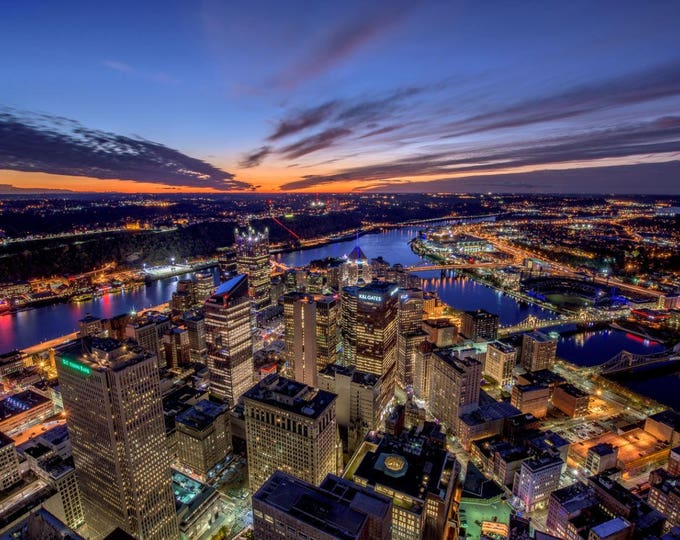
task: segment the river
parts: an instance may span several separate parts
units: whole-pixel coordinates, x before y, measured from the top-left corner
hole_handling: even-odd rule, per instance
[[[23,348],[73,332],[78,329],[78,321],[88,314],[105,318],[168,302],[180,276],[156,281],[146,286],[79,304],[63,303],[0,316],[0,353]],[[425,290],[436,290],[443,301],[460,310],[482,308],[498,314],[502,325],[515,324],[531,314],[541,319],[554,318],[554,314],[537,306],[518,302],[513,298],[469,278],[449,276],[442,278],[440,272],[423,272],[421,276]],[[574,335],[560,340],[558,347],[559,356],[579,365],[594,365],[605,361],[624,349],[637,353],[656,352],[660,346],[654,343],[646,342],[633,335],[614,330],[608,330],[585,334]],[[405,227],[362,236],[358,242],[368,258],[381,256],[391,263],[414,264],[423,260],[412,252],[407,242],[417,234],[419,227]],[[312,260],[328,257],[341,257],[354,247],[356,240],[349,240],[310,249],[277,254],[275,259],[290,266],[303,266]]]

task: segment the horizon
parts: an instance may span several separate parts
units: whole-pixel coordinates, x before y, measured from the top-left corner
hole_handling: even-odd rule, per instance
[[[680,194],[680,68],[677,40],[680,6],[675,2],[576,2],[566,5],[496,5],[492,11],[472,2],[391,2],[336,4],[279,3],[264,0],[255,5],[235,6],[212,0],[186,4],[177,1],[99,5],[79,1],[47,5],[32,0],[7,6],[0,22],[0,42],[14,54],[0,58],[0,68],[11,77],[0,93],[0,192],[64,190],[91,193],[421,193],[562,193]]]

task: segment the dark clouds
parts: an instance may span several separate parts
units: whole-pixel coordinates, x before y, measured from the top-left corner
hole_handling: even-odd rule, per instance
[[[649,155],[673,152],[680,152],[680,117],[668,116],[648,122],[542,140],[483,148],[477,151],[461,153],[455,151],[427,153],[395,161],[345,169],[330,175],[310,175],[281,186],[283,190],[303,189],[343,181],[383,182],[388,180],[422,176],[459,174],[463,172],[488,172],[520,167],[540,167],[555,163],[574,162],[639,155]]]
[[[310,136],[291,142],[280,152],[287,158],[300,158],[310,151],[325,149],[370,152],[377,143],[388,149],[398,149],[403,158],[386,160],[378,154],[372,165],[340,168],[331,174],[308,175],[282,185],[281,190],[294,190],[347,181],[378,182],[400,181],[412,177],[459,174],[463,172],[491,172],[510,168],[547,166],[552,164],[668,153],[680,151],[680,116],[669,115],[667,111],[677,110],[680,93],[680,60],[638,72],[564,89],[505,107],[496,107],[482,113],[465,112],[464,107],[449,114],[441,114],[449,89],[440,86],[396,91],[380,99],[369,99],[351,104],[335,100],[332,111],[317,122],[325,129],[317,134],[325,144],[311,145]],[[295,118],[310,118],[305,110],[286,119],[291,124]],[[339,129],[344,129],[343,135],[328,137]],[[300,146],[301,150],[293,154],[285,150]],[[564,122],[578,117],[577,125]],[[645,119],[634,122],[625,119],[635,117]]]
[[[243,157],[239,164],[243,168],[251,168],[259,165],[263,160],[271,151],[271,146],[263,146],[258,149],[250,153]]]
[[[178,151],[154,142],[87,128],[69,119],[39,115],[29,115],[6,109],[0,109],[0,169],[110,179],[128,180],[193,188],[212,188],[220,190],[235,190],[250,189],[250,184],[236,180],[233,174],[219,169],[203,161],[188,156]]]
[[[670,195],[680,194],[680,160],[661,163],[654,163],[561,170],[552,170],[484,176],[474,176],[419,182],[387,183],[369,188],[365,191],[400,193],[443,192],[476,193],[483,192],[506,193],[579,193],[663,194]]]

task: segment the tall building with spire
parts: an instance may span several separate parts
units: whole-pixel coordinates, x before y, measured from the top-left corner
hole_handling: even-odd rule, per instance
[[[361,286],[372,282],[372,271],[370,261],[360,247],[357,238],[357,242],[355,246],[349,254],[345,255],[342,274],[342,283],[346,286],[352,286],[357,285]]]
[[[251,228],[240,233],[238,228],[235,233],[235,240],[234,249],[236,253],[237,270],[240,274],[248,274],[248,290],[252,303],[253,310],[258,315],[265,311],[271,304],[271,268],[269,260],[269,233],[267,228],[262,232],[258,232]]]
[[[205,324],[208,366],[211,392],[217,396],[227,401],[230,406],[235,406],[240,396],[252,385],[254,366],[253,368],[252,336],[248,288],[249,280],[247,275],[241,274],[230,279],[219,286],[215,292],[205,303]]]
[[[94,538],[102,538],[118,527],[138,538],[161,540],[179,538],[162,406],[159,373],[154,355],[137,346],[132,348],[119,341],[108,338],[82,338],[57,350],[56,365],[61,387],[76,470],[86,522]]]

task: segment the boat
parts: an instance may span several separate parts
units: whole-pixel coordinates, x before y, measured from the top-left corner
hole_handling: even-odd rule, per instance
[[[91,292],[87,293],[84,293],[73,296],[70,300],[71,303],[80,303],[84,302],[91,301],[94,299],[94,294]]]

